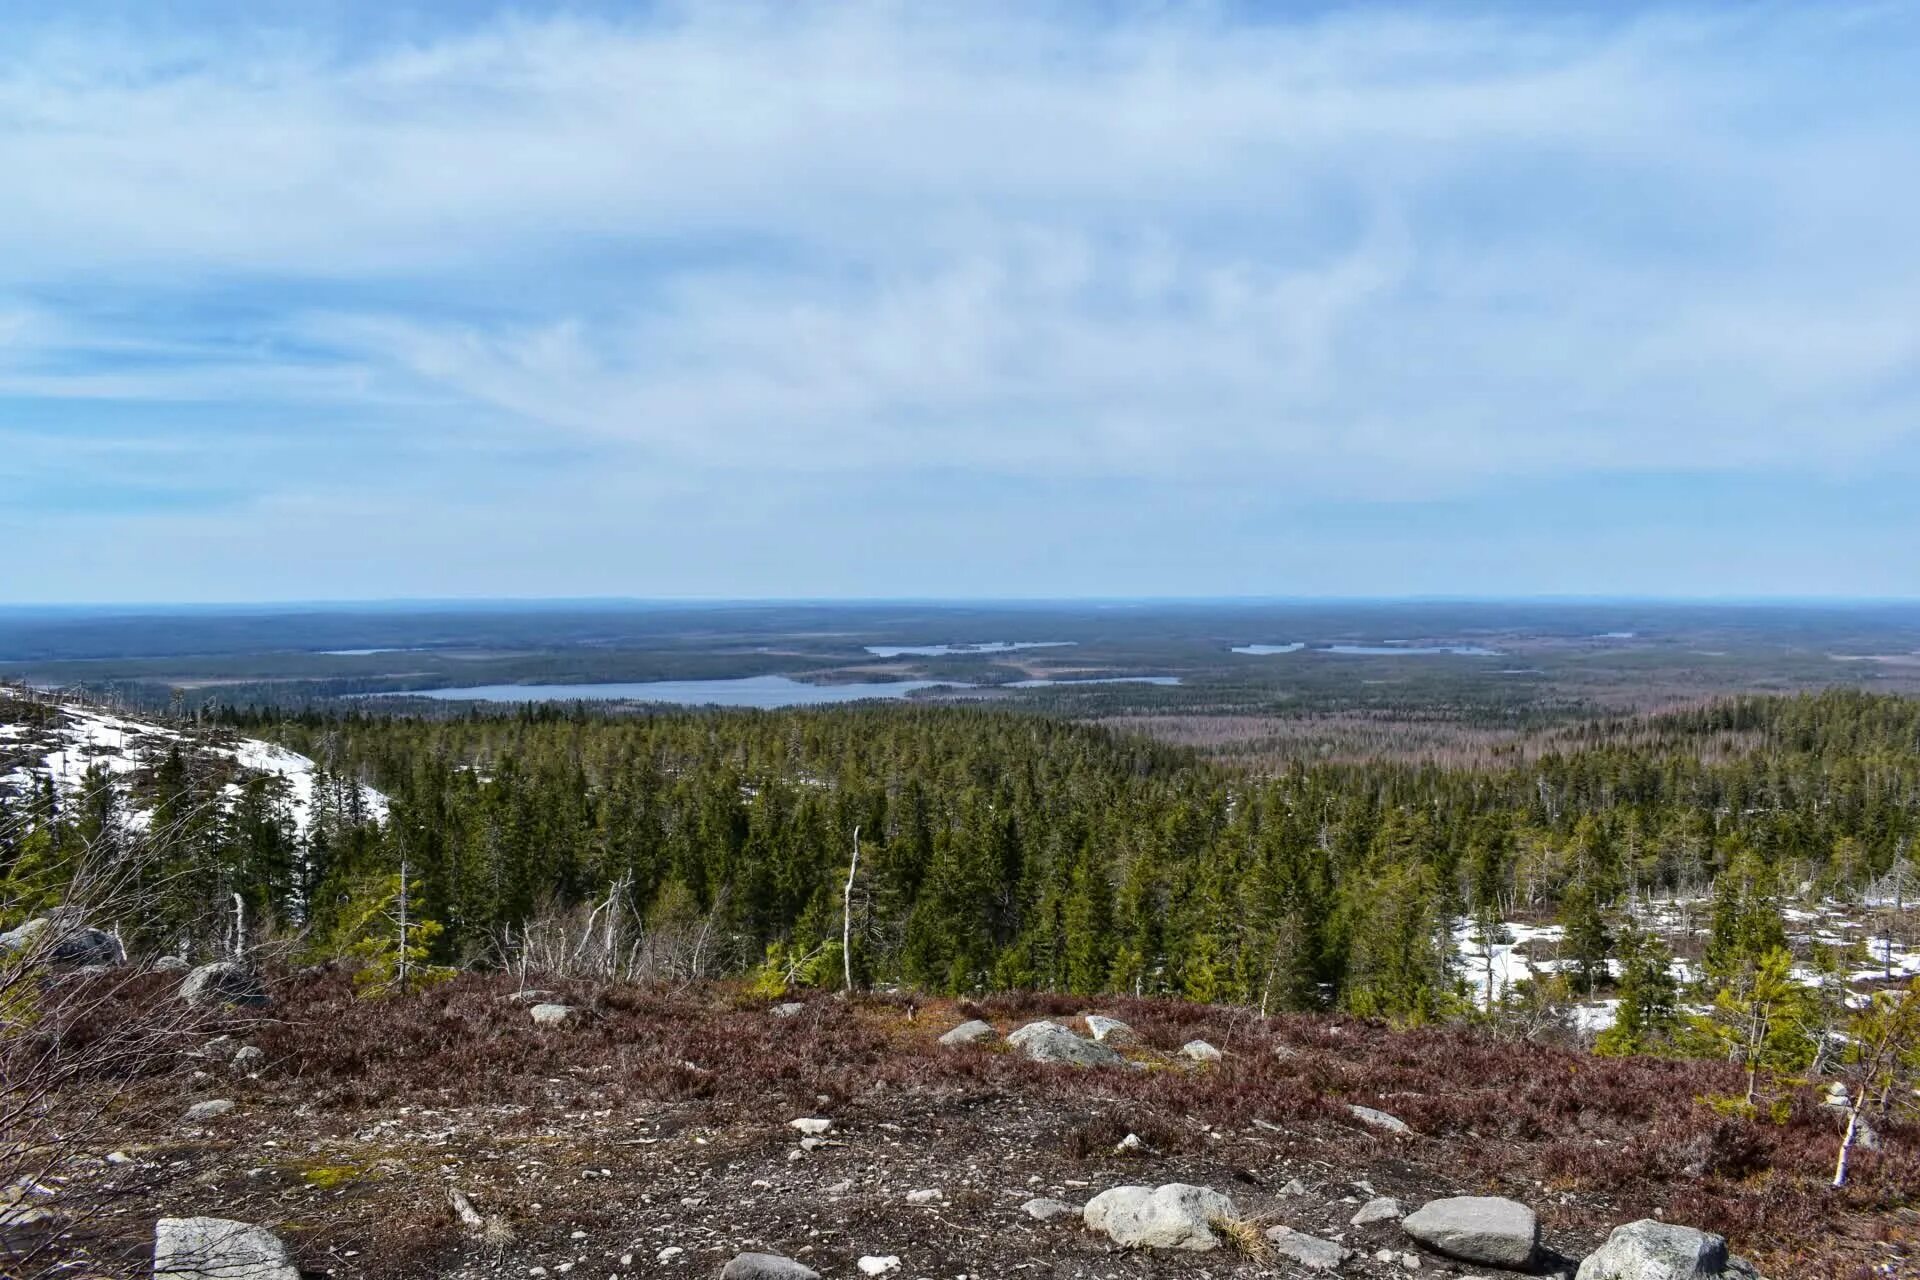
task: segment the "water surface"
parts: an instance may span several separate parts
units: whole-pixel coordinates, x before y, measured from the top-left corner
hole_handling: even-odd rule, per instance
[[[411,696],[450,701],[525,702],[593,700],[623,700],[686,705],[767,708],[842,703],[870,699],[893,699],[939,685],[963,687],[952,681],[914,680],[832,684],[803,683],[781,674],[728,679],[568,684],[507,684],[406,691],[374,696]]]

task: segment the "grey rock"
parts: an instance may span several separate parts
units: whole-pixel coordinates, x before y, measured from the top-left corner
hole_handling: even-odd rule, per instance
[[[800,1117],[789,1121],[789,1126],[808,1136],[819,1136],[830,1132],[834,1126],[833,1119],[821,1117]]]
[[[240,1041],[233,1036],[222,1034],[214,1037],[201,1046],[201,1056],[221,1061],[230,1061],[238,1052],[242,1046]]]
[[[1238,1211],[1232,1199],[1212,1189],[1176,1182],[1157,1187],[1127,1186],[1112,1188],[1091,1199],[1083,1211],[1083,1220],[1090,1229],[1103,1232],[1123,1247],[1178,1249],[1200,1252],[1216,1249],[1220,1243],[1210,1226],[1221,1218],[1238,1218]]]
[[[1466,1262],[1515,1270],[1526,1269],[1533,1262],[1539,1243],[1538,1221],[1532,1209],[1515,1201],[1498,1197],[1452,1197],[1433,1200],[1403,1220],[1400,1227],[1411,1237],[1435,1251]]]
[[[1366,1202],[1351,1218],[1350,1224],[1357,1227],[1397,1220],[1405,1215],[1405,1208],[1398,1199],[1390,1197],[1377,1197]]]
[[[220,961],[194,968],[186,975],[179,990],[180,998],[189,1004],[198,1007],[221,1005],[264,1006],[270,1001],[260,974],[247,965],[236,961]]]
[[[1350,1251],[1337,1243],[1304,1233],[1283,1225],[1270,1228],[1265,1234],[1277,1253],[1311,1270],[1337,1270],[1351,1255]]]
[[[1181,1055],[1195,1062],[1203,1063],[1220,1061],[1223,1056],[1221,1051],[1204,1040],[1195,1039],[1184,1045],[1180,1051]]]
[[[557,993],[549,990],[535,989],[531,989],[511,993],[503,998],[507,1001],[516,1003],[531,1004],[548,1002],[555,998]]]
[[[1411,1128],[1403,1121],[1394,1116],[1370,1107],[1350,1104],[1348,1109],[1351,1114],[1369,1127],[1394,1134],[1407,1135],[1412,1133]]]
[[[721,1273],[721,1280],[819,1280],[818,1273],[798,1262],[778,1255],[743,1251],[726,1264]]]
[[[532,1006],[528,1013],[535,1024],[543,1026],[555,1026],[564,1024],[570,1019],[574,1011],[569,1005],[552,1003],[540,1003]]]
[[[207,1122],[221,1118],[234,1111],[235,1103],[228,1099],[212,1099],[192,1104],[185,1113],[184,1118],[187,1122]]]
[[[997,1033],[990,1023],[978,1019],[965,1022],[942,1035],[938,1041],[942,1046],[955,1047],[969,1045],[989,1041],[997,1037]]]
[[[1110,1040],[1116,1044],[1137,1041],[1138,1037],[1131,1026],[1123,1021],[1108,1016],[1095,1014],[1086,1016],[1083,1020],[1090,1034],[1095,1041],[1104,1043]]]
[[[1083,1039],[1059,1024],[1047,1021],[1039,1021],[1024,1026],[1008,1036],[1008,1043],[1020,1049],[1026,1057],[1035,1062],[1064,1064],[1086,1067],[1123,1065],[1125,1060],[1105,1044]]]
[[[1729,1256],[1725,1238],[1692,1228],[1645,1219],[1615,1228],[1604,1244],[1580,1264],[1576,1280],[1715,1280],[1719,1277],[1750,1277],[1756,1275],[1749,1263]]]
[[[170,973],[183,973],[188,971],[191,967],[188,961],[183,957],[175,955],[163,955],[153,959],[149,967],[153,972]]]
[[[909,1191],[906,1196],[907,1204],[919,1206],[934,1204],[942,1198],[941,1192],[937,1189],[928,1188]]]
[[[265,1051],[256,1046],[241,1046],[229,1061],[229,1070],[236,1075],[246,1075],[259,1071],[265,1066]]]
[[[1036,1221],[1049,1222],[1080,1212],[1076,1207],[1066,1202],[1052,1198],[1034,1198],[1021,1205],[1021,1210]]]
[[[1281,1194],[1289,1196],[1303,1196],[1308,1194],[1308,1188],[1299,1178],[1292,1178],[1281,1189]]]
[[[800,1016],[805,1013],[807,1006],[801,1002],[785,1002],[772,1006],[769,1012],[771,1016],[781,1019],[789,1019]]]
[[[84,925],[74,915],[54,914],[27,920],[12,930],[0,934],[0,951],[11,953],[37,953],[37,960],[55,969],[74,969],[117,966],[125,961],[125,954],[117,938],[104,931]]]
[[[154,1274],[184,1280],[301,1280],[284,1243],[274,1233],[252,1224],[214,1217],[160,1218],[155,1228]]]

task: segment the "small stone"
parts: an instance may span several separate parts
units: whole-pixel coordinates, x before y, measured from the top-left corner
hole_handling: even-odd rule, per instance
[[[656,1256],[657,1262],[665,1264],[672,1261],[685,1253],[684,1248],[679,1246],[667,1246],[660,1249]]]
[[[1523,1271],[1531,1265],[1538,1245],[1538,1228],[1535,1213],[1523,1204],[1501,1197],[1451,1197],[1431,1201],[1401,1222],[1402,1229],[1411,1237],[1435,1251],[1466,1262]]]
[[[895,1255],[873,1256],[860,1257],[856,1263],[860,1271],[867,1276],[877,1277],[899,1269],[901,1260]]]
[[[721,1271],[721,1280],[820,1280],[818,1273],[798,1262],[783,1256],[756,1252],[745,1252],[735,1256]]]
[[[265,1051],[257,1046],[241,1046],[233,1055],[229,1062],[229,1070],[236,1075],[247,1075],[262,1069],[265,1059]]]
[[[1264,1233],[1276,1252],[1309,1269],[1318,1270],[1336,1270],[1350,1257],[1350,1251],[1336,1243],[1283,1226],[1275,1226]]]
[[[1281,1189],[1281,1194],[1288,1196],[1303,1196],[1308,1194],[1308,1188],[1299,1178],[1292,1178]]]
[[[832,1195],[843,1195],[851,1193],[853,1189],[853,1182],[849,1179],[831,1185],[825,1188],[826,1193]]]
[[[1352,1226],[1361,1227],[1402,1218],[1406,1212],[1403,1206],[1395,1197],[1377,1197],[1367,1202],[1349,1219]]]
[[[832,1130],[834,1123],[830,1118],[812,1117],[801,1117],[790,1121],[789,1126],[808,1136],[821,1136]]]
[[[781,1019],[789,1019],[802,1015],[806,1010],[806,1005],[801,1002],[784,1002],[774,1005],[769,1011],[771,1016]]]
[[[1137,1134],[1129,1133],[1115,1146],[1115,1154],[1120,1155],[1146,1154],[1152,1151]]]
[[[908,1192],[906,1196],[907,1202],[912,1205],[926,1205],[934,1203],[942,1198],[941,1192],[937,1189],[917,1189]]]
[[[997,1033],[990,1023],[977,1019],[965,1022],[940,1036],[938,1043],[947,1047],[958,1047],[986,1042],[996,1038]]]
[[[540,1003],[532,1006],[529,1011],[531,1019],[538,1026],[554,1026],[566,1023],[575,1012],[571,1007],[563,1004],[549,1003]]]
[[[179,997],[188,1004],[198,1007],[221,1005],[264,1006],[270,1001],[260,974],[246,964],[236,961],[222,961],[200,966],[188,972],[179,989]]]
[[[1088,1228],[1106,1233],[1116,1243],[1128,1248],[1174,1248],[1203,1252],[1220,1246],[1210,1226],[1223,1218],[1238,1218],[1240,1214],[1232,1199],[1210,1188],[1172,1182],[1155,1188],[1128,1186],[1114,1187],[1092,1198],[1082,1212]]]
[[[1223,1056],[1221,1051],[1204,1040],[1195,1039],[1184,1045],[1180,1051],[1181,1055],[1192,1061],[1199,1063],[1219,1062]]]
[[[232,1112],[236,1104],[230,1099],[212,1099],[193,1104],[187,1109],[184,1119],[189,1122],[206,1122],[221,1118]]]
[[[1411,1128],[1403,1121],[1389,1114],[1370,1107],[1349,1104],[1348,1110],[1351,1114],[1369,1127],[1400,1135],[1412,1134]]]
[[[1042,1222],[1050,1222],[1073,1214],[1078,1211],[1075,1206],[1054,1198],[1034,1198],[1024,1203],[1021,1208],[1029,1217]]]

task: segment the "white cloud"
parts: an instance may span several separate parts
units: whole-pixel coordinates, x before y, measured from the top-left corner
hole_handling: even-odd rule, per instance
[[[1065,7],[692,6],[639,22],[519,19],[351,54],[296,32],[235,48],[211,33],[146,44],[41,32],[0,57],[0,288],[35,302],[0,314],[0,395],[331,404],[444,426],[461,404],[538,442],[569,439],[679,466],[825,473],[929,465],[1007,474],[1234,479],[1373,498],[1447,493],[1545,473],[1914,465],[1920,250],[1904,214],[1920,195],[1920,97],[1889,79],[1920,42],[1901,9],[1649,10],[1632,17],[1362,10],[1270,24],[1160,7],[1096,21]],[[243,294],[239,312],[180,320],[183,299]],[[196,338],[163,361],[125,355],[184,327]]]

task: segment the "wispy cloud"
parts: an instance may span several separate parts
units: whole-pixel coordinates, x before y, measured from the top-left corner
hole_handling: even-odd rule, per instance
[[[514,474],[500,458],[580,458],[574,481],[670,470],[688,493],[827,486],[844,496],[938,470],[953,508],[1030,480],[1134,487],[1133,500],[1184,507],[1198,492],[1240,510],[1249,491],[1322,501],[1495,500],[1508,486],[1614,476],[1920,475],[1920,249],[1909,216],[1920,194],[1920,18],[1905,6],[1341,9],[1269,20],[1254,9],[876,4],[661,7],[641,17],[505,16],[388,36],[321,27],[129,29],[54,20],[0,41],[0,395],[44,432],[93,403],[131,434],[180,434],[182,403],[272,437],[284,458],[321,454],[349,433],[388,487],[399,452],[440,469],[407,490],[448,521],[479,519],[444,494]],[[347,481],[325,466],[245,470],[209,443],[201,463],[229,487],[282,503],[339,500]]]

